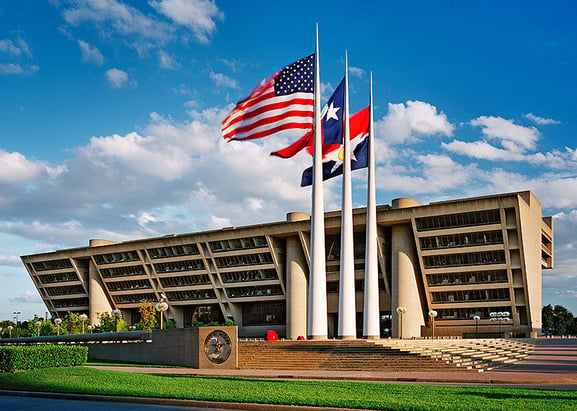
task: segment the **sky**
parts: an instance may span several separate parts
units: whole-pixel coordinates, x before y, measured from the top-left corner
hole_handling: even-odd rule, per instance
[[[527,190],[532,190],[543,205],[543,215],[555,217],[555,269],[543,271],[543,304],[562,304],[577,314],[577,133],[575,106],[577,98],[577,4],[573,1],[500,1],[466,2],[444,1],[312,1],[136,0],[3,0],[0,4],[0,320],[11,319],[17,310],[21,321],[47,312],[19,256],[88,245],[89,239],[98,238],[119,241],[284,220],[289,211],[311,212],[311,188],[300,188],[301,172],[312,163],[306,152],[289,160],[268,156],[301,136],[294,130],[260,140],[225,143],[220,134],[221,123],[227,113],[261,81],[283,67],[314,52],[316,22],[319,28],[321,89],[326,100],[344,75],[345,50],[349,58],[351,112],[368,106],[369,74],[373,72],[378,204],[390,204],[393,198],[412,197],[422,203]],[[353,206],[366,205],[366,169],[353,172]],[[325,184],[325,210],[340,209],[340,178]]]

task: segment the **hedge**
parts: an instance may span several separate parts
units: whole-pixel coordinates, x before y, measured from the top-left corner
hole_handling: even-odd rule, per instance
[[[43,345],[23,346],[0,346],[0,372],[11,372],[41,368],[57,367],[81,365],[85,364],[87,360],[88,348],[84,346],[74,345],[58,345],[47,344]]]

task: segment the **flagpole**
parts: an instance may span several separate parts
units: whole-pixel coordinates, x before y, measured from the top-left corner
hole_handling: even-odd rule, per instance
[[[348,75],[348,54],[346,51],[345,58],[345,86],[344,90],[343,133],[342,141],[343,147],[343,169],[342,192],[341,231],[340,270],[339,295],[339,313],[338,336],[343,339],[356,339],[356,317],[354,260],[352,202],[351,161],[349,114]]]
[[[318,23],[316,24],[315,71],[314,94],[314,126],[312,204],[311,229],[311,255],[310,259],[308,331],[309,338],[318,340],[327,339],[327,307],[326,284],[325,237],[323,178],[322,149],[322,137],[320,107],[320,85]]]
[[[366,224],[365,276],[363,338],[378,339],[380,336],[380,323],[378,269],[378,243],[377,224],[376,201],[375,164],[374,139],[373,98],[373,78],[371,71],[370,78],[370,101],[369,118],[368,180],[367,201]]]

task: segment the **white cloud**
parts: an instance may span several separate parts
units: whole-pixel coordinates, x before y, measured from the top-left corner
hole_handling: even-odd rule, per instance
[[[553,125],[560,124],[560,121],[555,120],[553,119],[549,119],[537,116],[531,113],[529,113],[524,116],[528,119],[539,125]]]
[[[350,66],[349,69],[349,73],[354,76],[361,78],[363,78],[365,74],[365,70],[361,68]]]
[[[233,79],[223,74],[219,73],[211,72],[210,75],[210,79],[214,82],[216,86],[222,87],[226,87],[235,89],[239,89],[240,88],[236,80]]]
[[[506,150],[519,153],[535,149],[539,134],[538,130],[533,127],[525,127],[514,124],[512,120],[507,120],[500,117],[488,116],[482,116],[471,121],[470,125],[482,127],[482,133],[491,140],[498,140]]]
[[[55,168],[51,168],[44,164],[30,161],[23,154],[16,152],[10,153],[0,149],[0,164],[3,164],[0,168],[0,183],[14,183],[33,182],[43,175],[55,175],[62,171]]]
[[[3,57],[4,62],[0,62],[0,75],[31,75],[35,73],[39,70],[38,66],[31,63],[32,55],[29,45],[22,38],[16,38],[15,40],[5,39],[0,40],[0,57]]]
[[[178,67],[178,64],[173,57],[161,49],[158,54],[160,66],[165,69],[174,69]]]
[[[192,31],[195,37],[199,42],[204,43],[208,42],[208,38],[214,31],[216,27],[215,20],[224,20],[224,14],[219,10],[214,1],[208,0],[157,0],[159,1],[150,0],[149,4],[159,12],[178,24],[186,27]]]
[[[110,84],[115,88],[121,88],[127,85],[129,81],[128,75],[125,71],[115,68],[113,68],[106,71],[106,76]]]
[[[83,62],[88,63],[94,63],[100,66],[102,66],[104,62],[104,58],[99,49],[93,46],[82,40],[78,40],[78,44],[81,50]]]
[[[22,264],[21,260],[18,256],[14,255],[7,256],[3,255],[0,255],[0,266],[19,266]]]
[[[381,120],[376,122],[375,129],[379,136],[391,144],[399,144],[418,141],[420,137],[438,134],[443,134],[447,136],[451,136],[455,128],[448,120],[444,113],[438,113],[436,107],[424,102],[418,101],[407,101],[406,105],[402,103],[398,104],[389,103],[389,113]]]
[[[43,302],[42,301],[42,300],[38,293],[34,291],[28,290],[26,290],[24,294],[20,296],[11,298],[9,300],[13,303],[21,303],[25,304],[34,303],[34,304]]]

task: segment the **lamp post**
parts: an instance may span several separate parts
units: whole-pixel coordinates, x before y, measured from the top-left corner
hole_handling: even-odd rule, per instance
[[[57,317],[54,321],[55,324],[57,328],[57,335],[61,334],[60,333],[60,326],[62,322],[62,319],[58,318]]]
[[[82,323],[82,334],[86,333],[85,332],[85,322],[88,318],[89,317],[85,314],[81,314],[80,316],[79,314],[79,319]]]
[[[400,321],[399,319],[400,325],[400,339],[403,339],[403,330],[402,332],[403,324],[403,313],[404,315],[407,311],[406,307],[400,306],[396,308],[397,315],[398,314],[400,317]]]
[[[2,338],[2,333],[3,329],[4,328],[0,327],[0,338]]]
[[[161,331],[163,328],[163,313],[168,310],[168,305],[166,302],[162,301],[162,302],[157,303],[155,307],[160,314]]]
[[[118,321],[121,316],[122,315],[121,310],[117,309],[111,311],[111,315],[115,320],[115,332],[118,332]]]
[[[501,323],[510,321],[510,313],[506,311],[502,312],[491,312],[490,315],[491,319],[489,320],[498,322],[498,333],[500,336],[501,332]]]
[[[432,338],[435,339],[435,318],[436,318],[438,314],[437,311],[433,310],[429,310],[428,314],[431,320],[432,328]]]
[[[11,325],[7,327],[9,332],[9,338],[11,338],[12,330],[13,330],[13,326]]]
[[[41,321],[37,321],[36,323],[37,331],[37,336],[40,336],[40,328],[42,324],[42,322]]]
[[[93,326],[89,324],[87,327],[89,331],[90,334],[92,334],[93,328]]]
[[[477,340],[479,338],[478,335],[478,325],[480,318],[480,316],[479,315],[475,315],[473,318],[475,322],[476,336]]]

